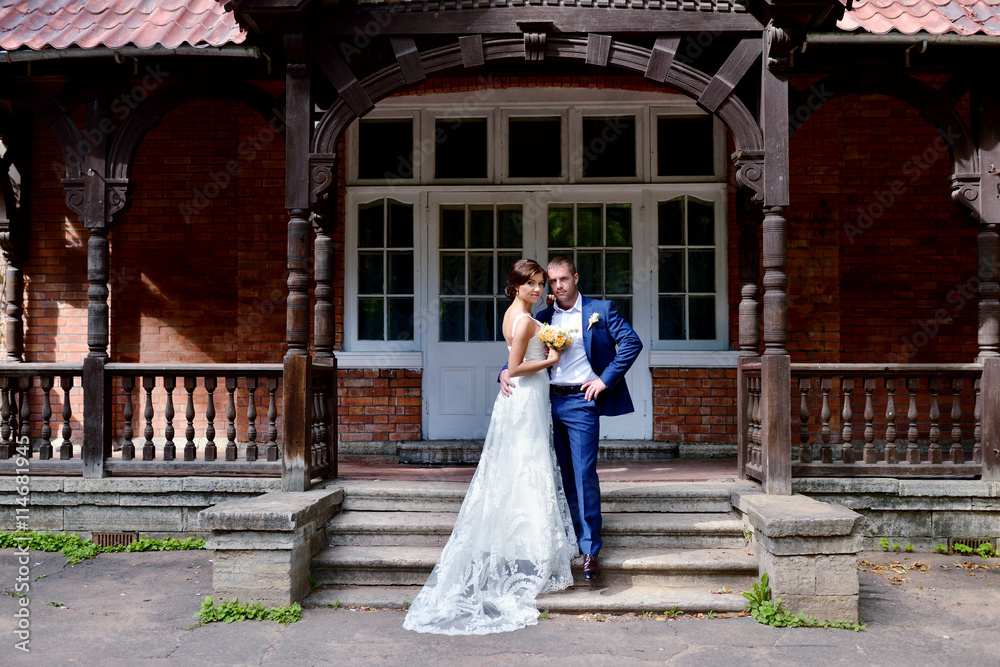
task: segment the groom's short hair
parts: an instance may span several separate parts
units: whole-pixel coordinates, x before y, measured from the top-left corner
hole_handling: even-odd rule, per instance
[[[571,275],[577,274],[577,269],[575,263],[570,258],[563,256],[557,256],[549,261],[547,268],[552,269],[550,268],[561,266],[567,267]]]

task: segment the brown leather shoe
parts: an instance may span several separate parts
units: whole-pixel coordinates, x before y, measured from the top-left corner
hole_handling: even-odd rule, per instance
[[[584,581],[594,581],[600,574],[600,567],[597,555],[591,555],[584,555],[582,571]]]

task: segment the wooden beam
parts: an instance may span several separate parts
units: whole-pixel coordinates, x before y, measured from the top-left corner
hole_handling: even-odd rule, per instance
[[[664,82],[671,67],[681,40],[680,36],[661,36],[656,39],[652,50],[644,77],[659,82]]]
[[[768,26],[763,46],[764,66],[762,70],[762,85],[761,124],[763,132],[765,154],[764,193],[764,206],[788,206],[790,197],[789,190],[789,154],[788,80],[787,75],[789,38],[785,31],[773,24]]]
[[[483,47],[482,34],[477,34],[460,37],[459,43],[463,60],[463,66],[467,68],[482,67],[485,63],[485,57]]]
[[[748,37],[742,39],[710,82],[698,99],[698,104],[708,111],[714,113],[730,94],[756,60],[761,56],[760,38],[756,37]]]
[[[723,13],[719,12],[644,10],[629,11],[609,8],[523,6],[505,8],[465,9],[458,11],[424,12],[402,12],[397,9],[381,8],[376,9],[366,5],[354,15],[342,16],[331,21],[320,34],[355,37],[356,32],[374,21],[379,25],[382,35],[416,35],[521,34],[517,21],[552,21],[555,33],[569,33],[588,34],[598,25],[610,32],[649,33],[705,32],[710,33],[759,32],[764,28],[759,19],[747,13]]]
[[[324,40],[323,45],[311,48],[311,56],[333,85],[338,93],[355,115],[362,116],[375,107],[373,103],[359,81],[328,40]]]
[[[979,139],[981,174],[980,189],[981,195],[980,212],[982,223],[1000,226],[1000,115],[1000,95],[994,82],[991,81],[982,87],[980,95],[980,135]]]
[[[606,67],[609,59],[610,49],[612,38],[610,35],[592,33],[588,35],[588,44],[586,64],[601,67]]]
[[[415,41],[412,37],[391,37],[390,42],[405,82],[410,85],[423,81],[426,77]]]

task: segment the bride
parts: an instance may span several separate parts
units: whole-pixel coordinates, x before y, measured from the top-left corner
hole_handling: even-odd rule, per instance
[[[572,586],[571,559],[577,555],[577,543],[551,439],[548,368],[556,363],[560,352],[547,348],[537,336],[541,326],[530,314],[532,305],[540,299],[545,279],[543,268],[532,259],[519,259],[510,270],[505,293],[512,301],[503,318],[503,333],[509,348],[508,367],[516,388],[508,398],[500,394],[496,400],[480,461],[460,510],[452,533],[426,584],[413,601],[402,626],[407,630],[443,634],[484,634],[509,631],[537,623],[536,595]]]

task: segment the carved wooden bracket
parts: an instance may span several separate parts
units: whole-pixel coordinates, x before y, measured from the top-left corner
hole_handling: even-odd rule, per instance
[[[554,25],[552,20],[518,20],[515,25],[524,33],[525,61],[540,61],[544,60],[544,56],[546,43],[546,35],[554,30]]]
[[[754,202],[762,203],[764,199],[764,151],[740,151],[733,154],[732,158],[736,169],[736,179],[739,185],[750,190],[753,194],[752,198]]]
[[[337,156],[336,152],[328,154],[310,154],[309,159],[310,189],[310,204],[314,205],[328,198],[330,193],[336,185],[336,176]]]
[[[955,174],[951,176],[952,192],[952,198],[955,203],[969,210],[974,220],[980,220],[980,203],[979,199],[980,191],[980,174]]]
[[[62,182],[66,192],[65,197],[67,205],[73,212],[82,217],[84,214],[84,182],[82,178],[80,179],[63,179]]]
[[[767,66],[769,70],[775,73],[782,73],[787,72],[789,64],[789,54],[790,38],[787,32],[783,28],[779,27],[772,21],[768,25],[765,32],[765,51],[767,58]]]
[[[105,182],[106,190],[106,224],[110,226],[115,222],[116,215],[124,210],[130,202],[128,196],[129,183],[128,179],[110,179]]]

